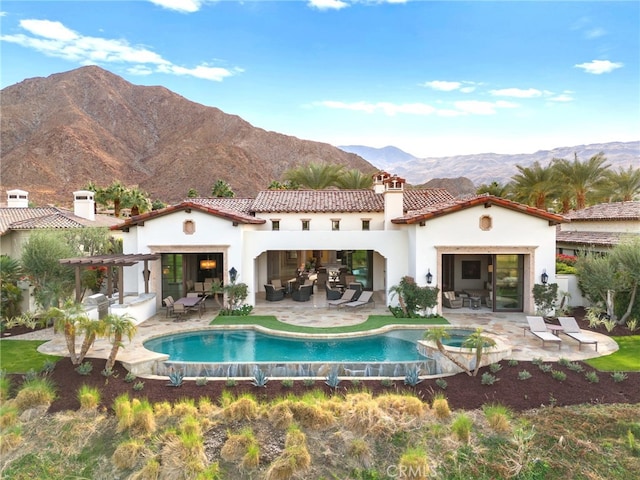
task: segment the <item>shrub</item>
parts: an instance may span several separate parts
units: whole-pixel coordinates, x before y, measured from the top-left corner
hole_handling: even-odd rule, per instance
[[[513,367],[518,366],[519,362],[518,361],[514,359],[510,359],[509,361],[508,359],[508,366]]]
[[[575,362],[572,362],[567,365],[567,368],[572,371],[577,372],[579,373],[584,371],[584,367],[579,363]]]
[[[260,369],[256,368],[252,382],[253,386],[266,388],[266,384],[268,383],[269,379],[265,373]]]
[[[206,386],[208,382],[208,381],[207,377],[198,377],[195,382],[197,386]]]
[[[437,418],[442,418],[440,419],[448,418],[451,414],[450,408],[448,402],[448,401],[444,395],[438,392],[433,398],[432,404],[432,408]]]
[[[446,389],[448,385],[445,379],[441,378],[437,378],[435,382],[437,386],[443,390],[447,390]]]
[[[457,414],[451,425],[452,431],[455,437],[460,441],[465,444],[469,443],[471,430],[473,423],[470,417],[466,413],[462,412]]]
[[[257,444],[257,440],[251,427],[244,427],[239,433],[229,434],[220,452],[221,458],[227,461],[236,461],[241,459],[247,452],[248,448],[252,445]]]
[[[141,400],[135,399],[132,403],[132,413],[133,417],[132,422],[132,427],[136,432],[144,434],[150,434],[156,431],[156,423],[153,408],[149,402],[145,399]]]
[[[489,369],[491,373],[496,373],[502,369],[502,368],[501,364],[497,363],[493,363],[489,365]]]
[[[492,373],[484,372],[481,378],[481,384],[484,385],[492,385],[498,380],[495,375],[490,374]]]
[[[392,379],[390,378],[385,378],[381,380],[381,385],[386,388],[393,387],[394,385],[394,383]]]
[[[428,462],[427,455],[425,450],[417,447],[413,447],[406,450],[401,456],[397,470],[400,472],[408,472],[402,476],[404,478],[418,480],[425,480],[429,477],[430,469]]]
[[[553,370],[553,366],[551,364],[543,363],[537,366],[539,367],[539,368],[542,372],[547,373],[551,372]]]
[[[585,374],[585,378],[591,383],[597,383],[599,382],[599,378],[596,372],[596,371],[591,370],[593,371],[590,371]]]
[[[227,378],[225,382],[225,386],[228,387],[235,387],[237,384],[237,380],[234,378]]]
[[[520,370],[518,374],[518,379],[521,380],[526,380],[531,378],[532,376],[530,372],[526,370]]]
[[[542,364],[543,362],[542,358],[536,357],[537,358],[533,358],[531,362],[533,365],[538,366]]]
[[[551,374],[553,379],[560,381],[562,381],[566,380],[567,376],[565,372],[556,370],[552,370]]]
[[[224,416],[229,419],[234,420],[251,420],[257,418],[259,410],[259,407],[255,399],[249,395],[243,395],[224,408]]]
[[[134,468],[140,458],[142,453],[145,449],[145,444],[143,440],[139,439],[130,439],[119,444],[116,448],[112,456],[112,460],[115,467],[121,470],[130,470]]]
[[[338,371],[335,367],[329,374],[326,378],[326,379],[325,383],[330,387],[334,389],[336,389],[341,381],[339,377],[338,376]]]
[[[96,409],[100,402],[100,392],[97,388],[86,385],[82,385],[78,392],[78,399],[82,410],[89,410]]]
[[[178,387],[182,386],[184,375],[181,370],[175,371],[177,370],[172,370],[169,374],[169,382],[166,386],[174,387]]]
[[[281,383],[283,387],[288,388],[292,388],[294,384],[294,380],[292,379],[283,379]]]
[[[566,367],[569,365],[570,361],[567,359],[563,357],[561,357],[560,359],[559,357],[558,364],[565,367]]]
[[[626,373],[622,372],[613,372],[611,375],[612,378],[615,383],[619,383],[627,379],[628,377]]]
[[[313,387],[315,384],[315,380],[312,378],[305,378],[303,381],[303,385],[306,387]]]
[[[499,404],[490,404],[488,405],[483,405],[482,408],[484,414],[491,428],[497,432],[506,432],[510,430],[510,418],[512,414],[511,410],[506,406]]]
[[[112,368],[108,367],[106,367],[101,371],[101,375],[108,378],[117,376],[115,372]]]
[[[75,371],[79,374],[84,376],[88,375],[92,372],[93,366],[90,362],[83,362],[75,368]]]
[[[134,383],[133,387],[132,387],[134,391],[140,391],[144,389],[144,382],[140,381],[139,381],[135,383]]]
[[[31,408],[44,405],[48,405],[56,398],[55,387],[52,381],[46,377],[38,377],[33,379],[24,381],[15,399],[15,404],[18,409],[22,411]]]
[[[131,372],[127,372],[127,373],[124,379],[125,382],[130,383],[134,381],[137,378],[136,375]]]
[[[419,375],[420,371],[418,367],[414,365],[407,373],[404,380],[405,385],[408,385],[414,387],[420,383],[423,381],[421,380]]]

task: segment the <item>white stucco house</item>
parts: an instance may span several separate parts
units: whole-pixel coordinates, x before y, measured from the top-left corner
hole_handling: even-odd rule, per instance
[[[380,171],[374,177],[373,190],[334,190],[262,191],[253,199],[219,198],[199,198],[129,218],[114,228],[122,232],[124,254],[160,254],[160,259],[149,264],[149,280],[158,309],[167,295],[182,297],[190,284],[214,277],[228,283],[230,269],[236,270],[238,280],[249,285],[248,303],[255,305],[264,295],[264,286],[276,277],[285,282],[295,275],[297,269],[310,262],[332,268],[346,266],[368,290],[372,290],[388,304],[396,304],[398,300],[389,294],[389,289],[407,275],[415,278],[418,284],[427,286],[427,273],[441,291],[470,291],[482,296],[483,307],[496,311],[535,311],[531,290],[545,272],[550,283],[555,280],[556,225],[565,220],[562,216],[488,195],[458,200],[442,189],[406,189],[404,179]],[[140,293],[144,288],[143,266],[138,264],[124,269],[124,283],[129,289],[136,285]]]

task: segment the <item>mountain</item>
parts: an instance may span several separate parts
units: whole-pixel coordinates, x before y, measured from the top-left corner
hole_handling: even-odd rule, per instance
[[[545,166],[554,158],[573,160],[575,153],[580,160],[585,160],[600,152],[604,152],[608,162],[614,170],[631,167],[640,168],[640,141],[618,142],[562,147],[551,150],[541,150],[531,154],[502,154],[488,153],[443,157],[417,158],[395,147],[386,147],[378,149],[364,146],[353,146],[339,147],[346,151],[360,155],[380,169],[392,172],[404,178],[411,184],[424,184],[434,179],[465,177],[469,179],[477,186],[495,181],[503,184],[508,182],[514,174],[518,173],[515,165],[529,166],[536,161]]]
[[[126,185],[138,185],[155,199],[173,203],[185,198],[189,189],[194,188],[203,196],[209,195],[213,184],[220,179],[228,182],[238,197],[254,196],[256,192],[266,188],[272,180],[281,180],[283,172],[293,167],[311,162],[336,163],[372,174],[377,168],[357,155],[345,152],[329,144],[307,141],[254,127],[239,117],[227,114],[216,108],[194,103],[162,87],[136,86],[113,74],[96,66],[89,66],[43,78],[33,78],[5,88],[0,93],[1,122],[0,127],[0,143],[2,198],[6,198],[6,190],[17,188],[29,191],[31,201],[36,204],[69,204],[72,200],[72,193],[92,181],[99,186],[106,186],[118,179]]]

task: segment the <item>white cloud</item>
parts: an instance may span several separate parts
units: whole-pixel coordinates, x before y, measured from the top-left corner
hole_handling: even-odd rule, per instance
[[[339,10],[349,6],[349,4],[343,1],[339,0],[309,0],[308,6],[321,10]]]
[[[333,109],[338,109],[362,112],[370,114],[381,112],[389,116],[393,116],[397,114],[429,115],[435,112],[435,108],[427,104],[421,103],[399,104],[394,104],[390,102],[379,102],[375,103],[365,102],[357,102],[349,103],[337,101],[321,101],[314,104]]]
[[[505,88],[507,89],[490,90],[489,93],[493,96],[502,96],[520,98],[533,98],[542,96],[543,92],[539,90],[531,88],[525,90],[516,88]]]
[[[491,102],[472,100],[467,101],[460,101],[454,102],[454,106],[460,111],[467,114],[482,115],[492,115],[497,113],[497,109],[502,108],[517,108],[519,105],[515,103],[504,101]]]
[[[574,67],[583,69],[587,73],[596,74],[609,73],[618,68],[622,67],[624,63],[616,62],[612,62],[608,60],[592,60],[594,61],[574,65]]]
[[[566,90],[560,94],[553,96],[547,100],[554,102],[570,102],[574,100],[573,96],[571,95],[575,92],[568,90]]]
[[[443,81],[436,80],[432,81],[426,82],[422,85],[439,91],[452,91],[460,89],[462,83],[453,81]]]
[[[46,20],[22,20],[19,25],[33,35],[18,34],[0,36],[0,40],[21,45],[26,48],[30,48],[48,56],[55,57],[85,65],[93,64],[116,63],[132,64],[127,70],[133,74],[147,75],[154,72],[193,77],[214,81],[220,81],[243,71],[238,68],[231,70],[220,67],[213,67],[203,63],[193,68],[188,68],[176,65],[165,59],[159,54],[143,46],[132,46],[125,40],[87,36],[83,36],[60,23]]]
[[[607,34],[607,33],[604,29],[599,27],[595,27],[585,32],[585,36],[589,39],[593,39],[601,37]]]
[[[149,0],[150,2],[167,9],[181,12],[190,13],[196,12],[200,9],[203,2],[202,0]]]

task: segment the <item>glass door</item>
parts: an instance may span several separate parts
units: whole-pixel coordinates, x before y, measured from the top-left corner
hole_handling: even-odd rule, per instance
[[[505,254],[503,255],[495,255],[493,261],[493,274],[494,286],[493,290],[495,311],[523,311],[523,298],[524,256],[516,254]]]
[[[183,258],[182,254],[162,254],[162,294],[164,298],[170,295],[176,300],[183,296]]]

